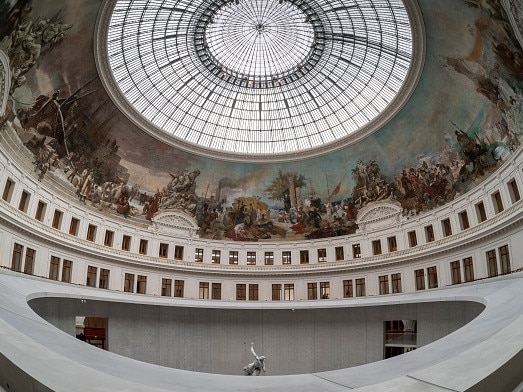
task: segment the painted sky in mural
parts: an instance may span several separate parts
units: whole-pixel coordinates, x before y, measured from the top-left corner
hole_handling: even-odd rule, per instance
[[[202,237],[243,241],[279,240],[326,237],[354,233],[357,229],[357,212],[364,206],[385,202],[400,205],[406,215],[419,214],[449,202],[480,182],[503,162],[521,142],[523,64],[521,48],[508,22],[505,10],[495,2],[487,8],[473,1],[419,1],[424,15],[437,15],[426,20],[427,46],[425,69],[414,95],[394,119],[364,141],[324,156],[286,163],[256,164],[221,161],[194,155],[165,144],[140,131],[115,108],[98,79],[93,56],[93,33],[99,2],[89,0],[78,0],[61,3],[53,1],[3,0],[0,4],[0,49],[9,57],[13,78],[11,111],[3,117],[2,123],[16,130],[22,142],[35,156],[35,171],[41,180],[51,175],[66,183],[78,201],[109,214],[117,213],[140,221],[170,210],[186,214],[196,220]]]

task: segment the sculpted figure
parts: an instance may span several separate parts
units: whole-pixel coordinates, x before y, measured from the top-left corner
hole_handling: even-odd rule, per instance
[[[265,368],[265,356],[258,356],[255,352],[253,347],[253,343],[251,343],[251,351],[253,355],[255,358],[253,362],[247,365],[243,368],[244,372],[245,375],[250,376],[251,376],[255,371],[257,376],[259,376],[261,372],[265,373],[266,369]]]

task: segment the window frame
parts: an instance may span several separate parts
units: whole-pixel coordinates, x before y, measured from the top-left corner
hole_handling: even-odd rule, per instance
[[[72,275],[73,261],[65,259],[62,262],[61,282],[67,283],[71,283]]]

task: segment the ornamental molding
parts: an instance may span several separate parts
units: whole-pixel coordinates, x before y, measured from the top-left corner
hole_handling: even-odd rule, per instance
[[[401,221],[402,209],[400,206],[386,202],[387,203],[371,204],[366,206],[358,212],[358,217],[356,221],[360,230],[365,231],[369,229],[374,229],[380,227],[388,226],[396,224]]]
[[[197,237],[197,232],[199,228],[193,218],[181,212],[165,212],[167,213],[156,214],[151,220],[151,225],[154,232],[157,233],[168,234],[188,238]]]
[[[0,50],[0,116],[4,116],[9,96],[10,84],[10,75],[9,60],[7,56],[4,52]]]
[[[523,48],[523,5],[521,0],[502,0],[502,4],[506,12],[511,25],[521,47]]]
[[[359,270],[373,270],[392,265],[411,264],[465,248],[470,249],[490,238],[500,236],[510,230],[521,227],[523,220],[523,199],[517,202],[492,218],[469,229],[435,241],[395,252],[357,259],[324,263],[302,265],[298,264],[273,266],[219,265],[170,260],[131,253],[87,241],[52,228],[44,223],[37,221],[0,199],[0,225],[7,229],[7,235],[12,235],[19,239],[23,238],[27,240],[31,237],[49,244],[50,249],[60,248],[79,255],[84,255],[90,259],[95,257],[113,264],[121,264],[145,270],[154,269],[174,271],[178,273],[205,275],[270,277],[283,276],[300,276],[324,274],[337,274]]]

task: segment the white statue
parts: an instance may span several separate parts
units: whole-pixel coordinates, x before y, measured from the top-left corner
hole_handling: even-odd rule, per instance
[[[255,371],[257,376],[259,376],[261,372],[265,373],[266,369],[265,368],[265,356],[258,356],[255,352],[253,346],[254,343],[251,343],[251,351],[254,357],[255,357],[254,361],[243,368],[245,375],[250,376],[251,376]]]

